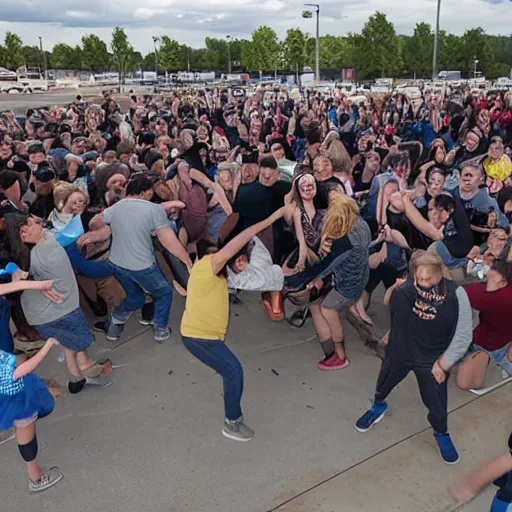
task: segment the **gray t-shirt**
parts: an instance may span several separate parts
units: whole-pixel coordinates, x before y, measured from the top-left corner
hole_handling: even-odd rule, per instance
[[[30,264],[29,275],[34,280],[54,280],[53,289],[64,297],[62,304],[56,304],[44,296],[41,291],[27,290],[22,293],[21,304],[28,323],[34,327],[61,319],[79,308],[79,292],[73,268],[66,252],[49,231],[44,231],[44,241],[34,246],[30,254]]]
[[[144,200],[127,198],[122,200],[104,211],[104,220],[106,224],[110,225],[112,233],[112,240],[109,259],[113,264],[124,269],[137,271],[144,270],[156,263],[154,252],[152,237],[160,227],[170,226],[167,215],[163,206]]]

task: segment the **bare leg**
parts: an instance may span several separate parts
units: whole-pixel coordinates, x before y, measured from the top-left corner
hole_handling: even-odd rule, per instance
[[[321,308],[319,304],[311,304],[310,309],[314,324],[315,330],[319,339],[321,347],[326,357],[327,358],[332,356],[334,352],[334,346],[331,338],[332,338],[330,329],[329,325],[321,312]]]
[[[64,351],[67,368],[71,375],[76,378],[80,378],[81,376],[80,370],[77,361],[77,354],[76,352],[64,347]]]
[[[79,371],[83,370],[92,366],[96,363],[95,361],[90,359],[85,351],[79,351],[81,352],[76,352],[76,361],[78,365]]]
[[[465,390],[474,389],[478,389],[482,387],[484,383],[488,364],[490,359],[489,355],[486,352],[480,351],[468,356],[457,368],[456,383],[459,388]]]
[[[321,306],[318,304],[311,304],[310,309],[315,329],[316,332],[321,343],[326,342],[332,338],[330,327],[327,321],[324,317],[321,310]]]
[[[25,445],[30,443],[34,439],[36,432],[36,423],[35,420],[32,424],[26,427],[19,428],[15,427],[15,432],[18,445]],[[44,470],[41,468],[37,462],[37,459],[30,462],[26,462],[28,475],[31,480],[35,482],[39,480],[44,474]]]
[[[328,309],[321,306],[321,313],[328,325],[330,330],[336,353],[341,360],[344,360],[346,357],[345,351],[343,346],[344,336],[344,331],[340,319],[338,311],[333,309]]]
[[[359,300],[354,305],[350,307],[350,311],[354,314],[358,316],[365,322],[369,324],[373,324],[372,320],[368,315],[365,310],[364,303],[364,295],[359,298]]]

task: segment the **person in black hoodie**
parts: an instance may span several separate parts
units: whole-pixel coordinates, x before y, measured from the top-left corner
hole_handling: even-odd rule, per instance
[[[390,302],[391,324],[389,340],[378,378],[373,406],[356,422],[355,429],[364,433],[383,418],[387,409],[386,399],[395,387],[413,370],[416,376],[422,400],[429,412],[428,419],[433,428],[443,462],[450,464],[458,463],[459,457],[448,432],[447,421],[447,376],[449,371],[466,353],[471,342],[472,322],[471,308],[466,292],[454,282],[445,278],[442,261],[437,255],[423,251],[416,251],[411,259],[410,279],[406,281],[401,280],[387,291],[384,303]]]

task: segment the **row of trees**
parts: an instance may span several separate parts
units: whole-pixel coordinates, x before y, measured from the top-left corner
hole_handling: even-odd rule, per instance
[[[205,38],[205,48],[192,48],[166,36],[159,37],[157,43],[157,56],[153,51],[144,56],[133,48],[124,30],[119,27],[114,28],[109,45],[94,34],[82,36],[82,45],[72,46],[62,43],[56,44],[51,51],[43,54],[37,46],[25,46],[18,35],[7,32],[4,45],[0,45],[0,65],[12,69],[22,66],[43,68],[45,62],[50,69],[82,69],[96,72],[114,70],[124,73],[141,69],[148,71],[158,66],[159,72],[183,70],[212,70],[226,73],[230,57],[234,70],[252,72],[282,70],[294,71],[301,70],[306,66],[314,67],[315,55],[315,38],[297,28],[289,29],[284,40],[280,41],[272,28],[263,25],[253,32],[250,40],[233,40]],[[350,33],[346,36],[325,35],[320,38],[320,68],[325,69],[353,67],[357,69],[359,79],[372,78],[380,76],[399,76],[405,73],[419,77],[431,77],[434,34],[431,26],[423,22],[416,25],[412,36],[399,35],[384,13],[376,12],[369,19],[360,33]],[[468,72],[472,70],[474,58],[478,59],[478,69],[489,78],[509,75],[512,64],[512,36],[490,36],[481,28],[467,30],[461,37],[441,30],[439,38],[439,69],[453,69]]]

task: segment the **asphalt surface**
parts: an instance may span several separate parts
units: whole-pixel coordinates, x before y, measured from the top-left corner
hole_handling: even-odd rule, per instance
[[[1,512],[89,512],[94,509],[112,512],[398,512],[447,512],[455,509],[446,489],[449,482],[505,449],[511,425],[508,419],[512,398],[510,385],[481,398],[449,386],[450,429],[462,460],[458,466],[445,466],[439,458],[414,377],[410,376],[390,396],[390,411],[381,423],[364,435],[356,432],[352,425],[370,404],[380,363],[349,326],[346,335],[347,350],[351,365],[339,372],[321,372],[315,367],[322,354],[310,323],[297,330],[284,323],[272,323],[261,308],[258,294],[244,294],[245,305],[233,306],[227,342],[243,363],[245,378],[243,408],[246,421],[256,432],[251,443],[238,443],[222,437],[223,407],[221,379],[186,352],[178,335],[184,300],[177,296],[173,301],[171,324],[174,332],[170,340],[160,345],[153,341],[151,328],[144,328],[132,317],[121,340],[112,346],[98,333],[92,355],[111,358],[114,364],[122,366],[113,371],[111,388],[58,397],[55,412],[38,424],[41,463],[47,466],[58,465],[66,476],[58,486],[37,496],[28,494],[25,470],[14,441],[0,446],[0,478],[4,490],[0,507]],[[38,371],[41,376],[66,381],[65,369],[51,354]],[[381,333],[387,327],[388,313],[375,296],[369,311]],[[465,512],[483,512],[488,508],[491,490],[464,508]],[[497,371],[490,375],[490,383],[500,378]]]
[[[77,90],[73,90],[71,91],[67,91],[45,92],[29,94],[0,94],[0,111],[14,111],[18,114],[24,114],[28,108],[36,108],[51,107],[55,105],[65,105],[74,101],[79,91]]]

